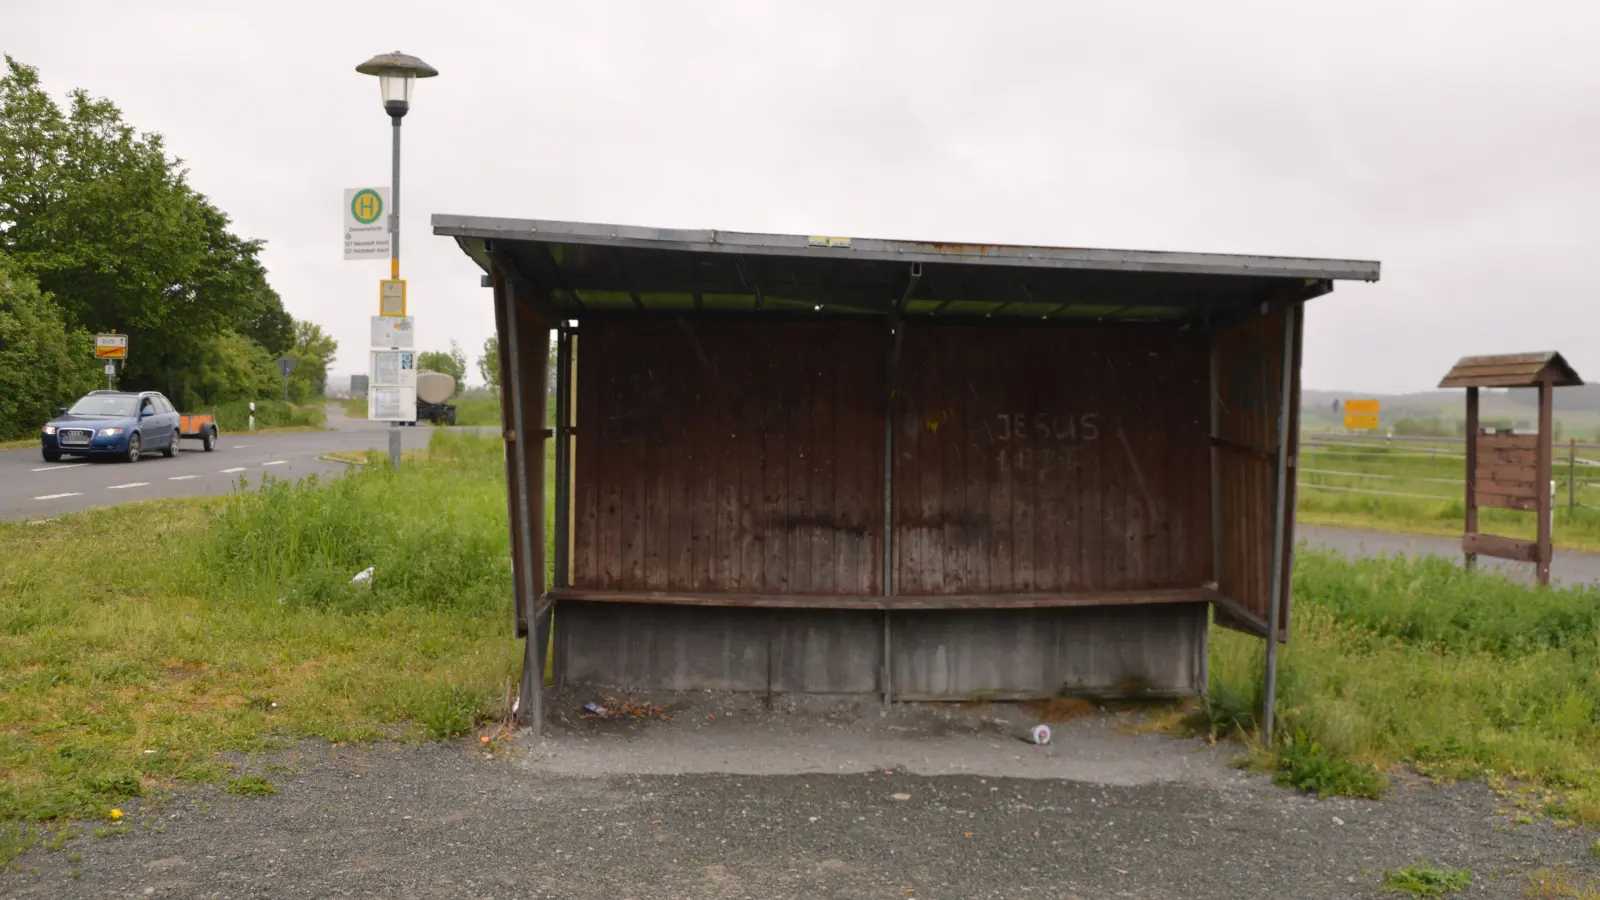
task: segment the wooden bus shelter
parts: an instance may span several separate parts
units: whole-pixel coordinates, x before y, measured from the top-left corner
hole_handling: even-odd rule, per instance
[[[456,240],[493,288],[500,343],[518,634],[528,635],[520,711],[539,727],[544,647],[554,608],[556,680],[616,687],[872,696],[890,700],[1014,699],[1076,693],[1182,695],[1205,691],[1208,617],[1252,633],[1287,638],[1303,303],[1344,279],[1377,280],[1377,262],[966,244],[680,230],[440,215],[433,231]],[[553,584],[545,585],[545,441],[554,437]],[[545,422],[550,331],[555,330],[554,425]],[[1272,690],[1278,641],[1269,641],[1267,687]]]
[[[1552,553],[1553,388],[1583,385],[1583,381],[1558,352],[1469,356],[1460,359],[1439,384],[1441,388],[1466,387],[1465,533],[1462,546],[1468,568],[1473,567],[1479,554],[1535,564],[1538,584],[1548,586]],[[1479,425],[1479,388],[1536,388],[1538,392],[1538,434],[1518,434],[1511,430],[1487,434]],[[1479,506],[1535,512],[1537,519],[1535,542],[1479,533]]]

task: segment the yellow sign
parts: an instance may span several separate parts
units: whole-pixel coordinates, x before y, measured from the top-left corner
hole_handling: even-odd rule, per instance
[[[1379,430],[1380,401],[1376,400],[1368,400],[1352,399],[1345,402],[1344,407],[1344,429],[1349,430]]]
[[[380,316],[402,317],[406,315],[407,303],[406,282],[400,279],[380,280]]]
[[[128,354],[128,339],[126,335],[116,334],[101,334],[95,336],[95,343],[94,347],[96,359],[126,359]]]

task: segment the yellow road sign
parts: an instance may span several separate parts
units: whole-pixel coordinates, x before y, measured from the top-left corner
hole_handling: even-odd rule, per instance
[[[126,359],[128,352],[128,339],[126,335],[116,334],[100,334],[95,336],[94,350],[96,359]]]
[[[1344,416],[1344,428],[1348,430],[1377,430],[1379,426],[1379,416],[1375,413],[1356,413],[1346,412]]]
[[[1356,413],[1371,414],[1375,415],[1380,413],[1380,401],[1376,400],[1361,400],[1354,399],[1346,401],[1344,407],[1345,413]]]
[[[399,279],[380,280],[380,316],[406,316],[407,302],[406,281]]]

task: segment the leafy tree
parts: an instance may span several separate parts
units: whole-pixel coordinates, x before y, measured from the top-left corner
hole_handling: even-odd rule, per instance
[[[492,393],[498,393],[500,373],[498,334],[488,336],[483,345],[483,351],[477,362],[478,372]]]
[[[262,244],[230,233],[228,217],[188,185],[181,160],[168,156],[161,135],[138,132],[111,102],[74,90],[64,110],[43,88],[37,70],[8,56],[0,87],[0,252],[8,252],[61,307],[68,328],[127,333],[131,353],[120,384],[127,388],[163,389],[180,405],[194,405],[206,398],[190,385],[219,383],[215,377],[194,371],[218,346],[218,334],[228,331],[261,345],[269,355],[286,352],[296,345],[291,321],[258,259]],[[245,385],[230,382],[227,392]]]
[[[284,355],[297,361],[296,366],[289,378],[289,391],[292,402],[304,402],[323,395],[326,388],[327,370],[337,352],[337,341],[324,333],[320,326],[306,321],[295,321],[295,345]]]
[[[12,439],[36,434],[39,427],[51,417],[56,407],[66,405],[98,385],[99,367],[93,358],[89,336],[84,331],[69,331],[59,308],[6,256],[0,253],[0,439]]]

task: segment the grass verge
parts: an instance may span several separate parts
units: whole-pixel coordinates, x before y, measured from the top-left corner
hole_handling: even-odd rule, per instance
[[[1306,447],[1302,450],[1297,507],[1297,519],[1303,523],[1403,533],[1459,537],[1465,529],[1462,446],[1431,448],[1424,445],[1400,444],[1390,447],[1367,444],[1357,447]],[[1558,482],[1553,538],[1557,547],[1590,552],[1600,551],[1600,509],[1584,507],[1569,508],[1564,461],[1559,460],[1554,474]],[[1537,522],[1534,513],[1484,508],[1479,511],[1482,532],[1532,540],[1535,536]],[[1600,504],[1600,489],[1584,484],[1586,468],[1579,468],[1578,500]],[[1351,489],[1367,489],[1388,492],[1384,494],[1356,493]]]
[[[1467,890],[1473,883],[1473,873],[1468,869],[1437,869],[1426,863],[1384,872],[1384,887],[1387,892],[1408,894],[1417,897],[1439,897],[1447,894]]]
[[[222,780],[231,775],[220,753],[268,749],[299,737],[353,742],[383,737],[403,740],[455,735],[500,712],[507,680],[519,670],[520,648],[509,627],[510,576],[502,448],[495,440],[436,433],[428,457],[396,470],[374,465],[327,482],[269,483],[237,496],[129,505],[66,517],[56,529],[0,524],[0,713],[0,859],[38,834],[38,823],[105,816],[130,800],[179,781]],[[119,580],[62,579],[61,561],[71,559],[76,571],[125,573]],[[351,585],[352,575],[372,566],[376,572],[367,584]]]
[[[1302,549],[1297,555],[1291,640],[1280,657],[1277,752],[1256,754],[1256,763],[1280,772],[1285,782],[1316,792],[1371,796],[1381,790],[1375,777],[1401,763],[1441,778],[1487,777],[1527,815],[1545,815],[1559,822],[1600,825],[1600,593],[1592,589],[1537,590],[1488,574],[1470,573],[1443,559],[1380,558],[1349,562],[1338,555]],[[1213,734],[1255,732],[1263,648],[1258,639],[1215,628],[1212,642],[1210,699],[1195,722]]]

